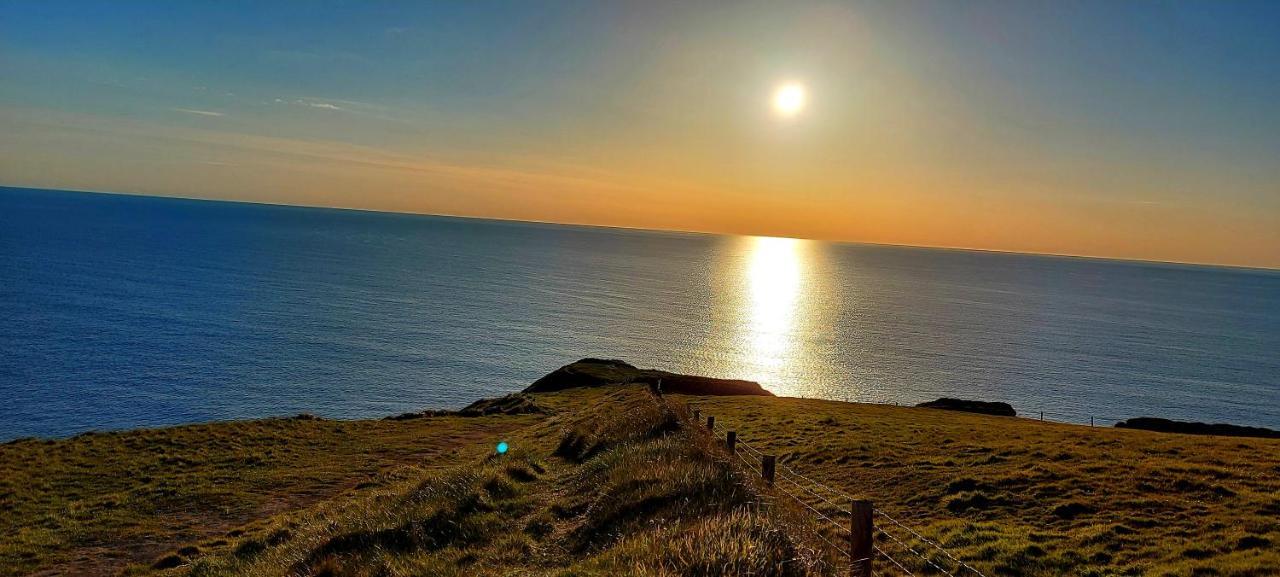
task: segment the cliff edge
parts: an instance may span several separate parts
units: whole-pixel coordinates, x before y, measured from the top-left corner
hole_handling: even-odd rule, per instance
[[[697,395],[741,395],[774,396],[758,383],[751,381],[713,378],[673,373],[659,370],[641,369],[620,360],[586,358],[564,366],[544,376],[525,389],[525,393],[551,392],[574,388],[632,384],[645,384],[655,387],[660,386],[661,392]]]

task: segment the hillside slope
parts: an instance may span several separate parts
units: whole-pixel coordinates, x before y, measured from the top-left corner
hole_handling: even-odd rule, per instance
[[[681,576],[745,575],[802,577],[838,574],[837,553],[817,546],[812,523],[787,506],[759,507],[766,491],[757,479],[738,470],[680,410],[639,387],[617,389],[507,439],[512,451],[490,456],[446,472],[411,481],[356,499],[281,518],[263,537],[241,543],[232,554],[207,556],[175,571],[197,576],[408,576],[412,575]]]
[[[644,382],[633,386],[601,385],[481,401],[462,413],[422,412],[379,421],[337,421],[309,418],[273,419],[87,435],[60,441],[22,440],[0,446],[0,575],[505,575],[825,575],[841,571],[839,555],[822,540],[839,538],[785,496],[789,490],[838,525],[846,523],[850,496],[874,501],[878,526],[904,540],[901,545],[882,533],[875,543],[918,575],[938,573],[904,549],[912,547],[946,568],[962,562],[988,576],[1118,575],[1259,577],[1280,574],[1280,440],[1181,435],[1069,425],[947,411],[753,395],[709,396],[666,394],[660,402]],[[780,481],[775,489],[760,486],[758,453],[778,457]],[[736,431],[744,448],[732,459],[720,444],[726,430]],[[683,407],[716,417],[718,442]],[[499,440],[512,449],[507,455],[494,455]],[[929,548],[938,543],[954,560]],[[919,534],[891,524],[885,514]],[[882,561],[876,572],[893,573]]]
[[[87,577],[115,575],[131,564],[149,565],[155,558],[181,547],[196,547],[201,554],[230,550],[238,539],[259,529],[265,519],[336,498],[342,499],[403,478],[416,478],[491,449],[490,440],[537,421],[537,417],[498,415],[477,420],[452,416],[409,421],[340,421],[309,418],[267,419],[105,433],[90,433],[63,440],[21,440],[0,444],[0,576],[36,574]]]
[[[1255,577],[1280,574],[1280,440],[1186,435],[1073,425],[927,409],[788,398],[704,397],[689,400],[763,453],[776,455],[783,465],[845,494],[873,500],[878,507],[988,575],[1152,575]],[[883,525],[920,551],[927,545],[887,521]],[[831,516],[841,512],[815,499],[815,506]],[[889,540],[885,546],[890,552],[903,549]]]

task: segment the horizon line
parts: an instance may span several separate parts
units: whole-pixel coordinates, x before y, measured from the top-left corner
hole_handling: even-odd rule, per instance
[[[581,222],[554,221],[459,214],[387,210],[359,207],[282,203],[265,201],[225,199],[120,191],[67,189],[13,185],[0,183],[0,188],[22,189],[39,191],[196,201],[230,203],[289,208],[334,210],[393,215],[449,218],[498,222],[593,228],[642,232],[687,234],[694,235],[780,238],[837,244],[877,247],[935,250],[1026,256],[1182,267],[1198,267],[1253,272],[1280,273],[1280,266],[1242,265],[1207,262],[1147,259],[1072,253],[1036,252],[950,245],[905,244],[852,240],[846,240],[737,233],[687,229],[669,229]]]

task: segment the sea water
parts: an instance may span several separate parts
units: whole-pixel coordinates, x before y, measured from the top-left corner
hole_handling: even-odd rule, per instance
[[[428,408],[457,408],[477,399],[517,391],[547,372],[582,357],[618,358],[646,367],[758,381],[777,394],[908,405],[945,396],[1011,402],[1023,415],[1102,425],[1139,414],[1280,428],[1280,274],[1270,271],[554,225],[0,187],[0,440],[24,436],[63,436],[83,431],[308,413],[329,417],[369,418]]]

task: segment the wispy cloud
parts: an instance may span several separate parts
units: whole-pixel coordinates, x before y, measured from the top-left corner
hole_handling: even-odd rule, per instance
[[[274,102],[281,103],[286,103],[313,108],[336,111],[341,111],[345,108],[331,102],[309,98],[298,98],[290,100],[286,100],[281,98],[276,98]]]
[[[222,117],[226,115],[221,112],[203,110],[182,108],[173,108],[174,111],[203,116],[214,117]]]

